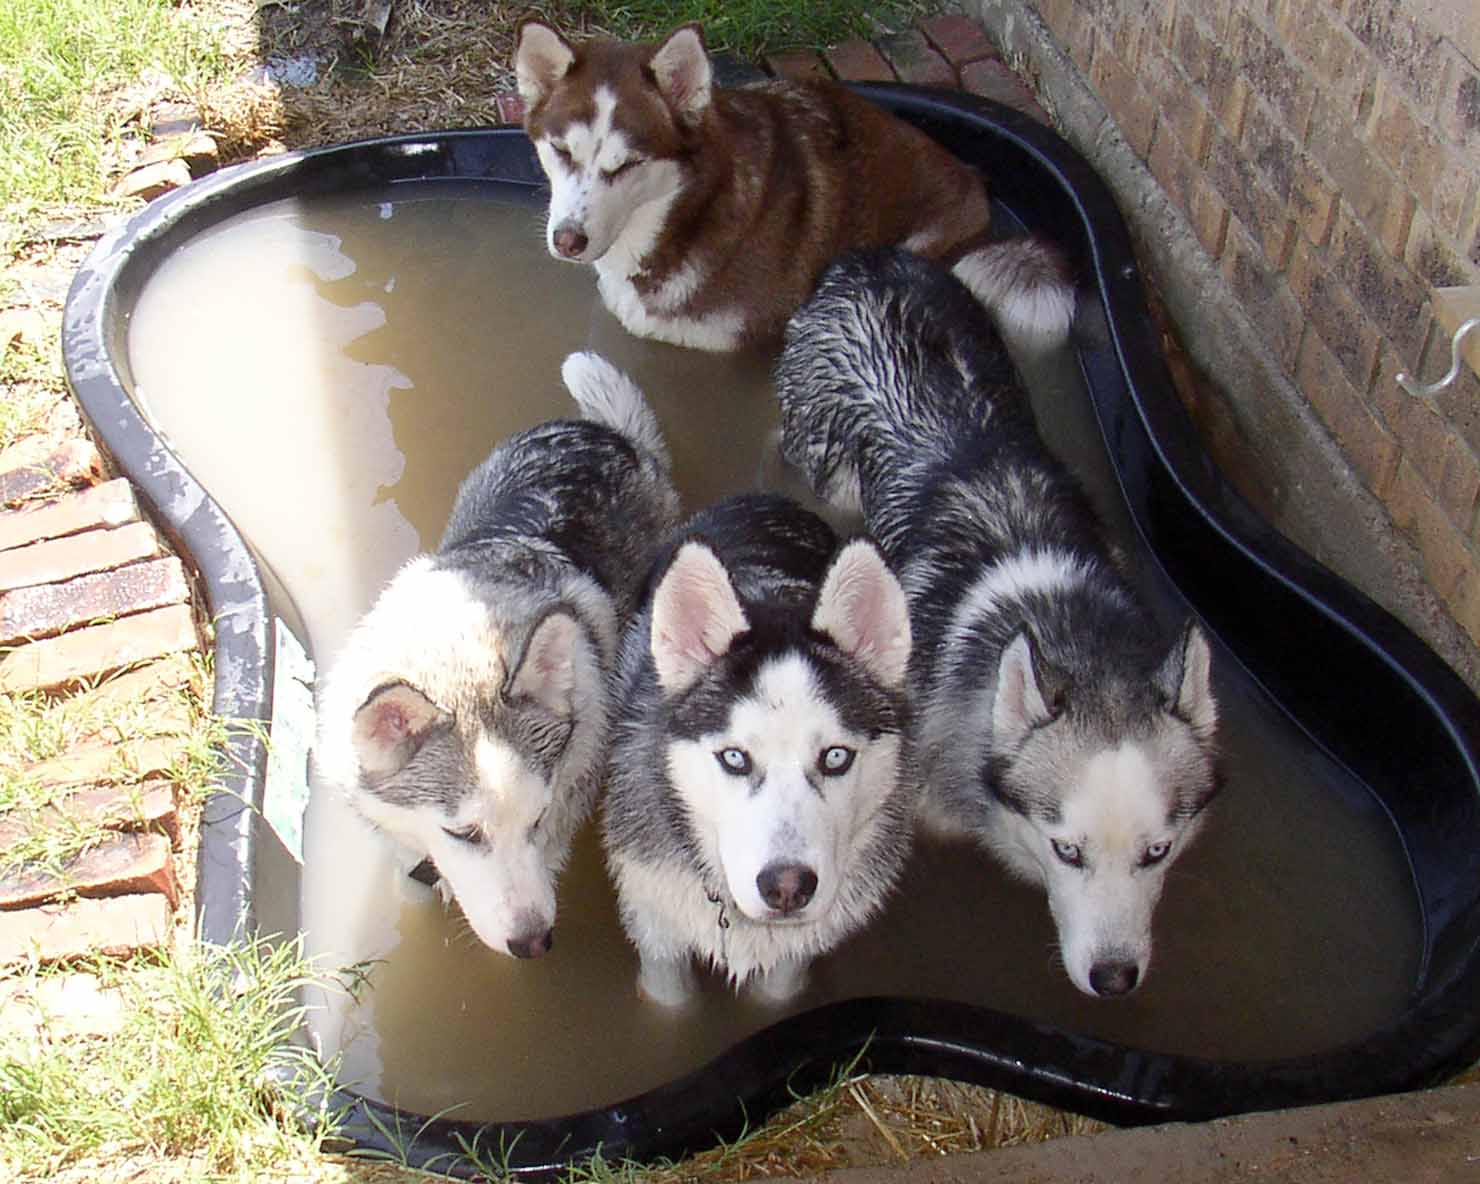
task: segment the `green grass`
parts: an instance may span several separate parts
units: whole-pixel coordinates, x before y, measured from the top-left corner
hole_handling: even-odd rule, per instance
[[[0,428],[0,449],[7,447],[41,427],[46,412],[56,403],[62,384],[60,360],[56,354],[44,351],[28,341],[21,341],[0,353]]]
[[[763,53],[790,47],[831,45],[855,36],[871,36],[905,27],[913,15],[938,8],[940,4],[924,0],[825,0],[799,4],[795,0],[627,0],[623,2],[575,3],[571,7],[621,37],[652,37],[655,30],[664,31],[693,20],[703,23],[706,43],[711,52],[727,52],[751,60]]]
[[[188,954],[120,968],[101,962],[94,970],[123,995],[123,1030],[104,1038],[50,1037],[46,1027],[23,1033],[0,1027],[0,1176],[32,1180],[92,1161],[121,1161],[133,1156],[191,1159],[201,1169],[195,1178],[250,1177],[260,1172],[302,1170],[335,1127],[335,1114],[320,1112],[311,1135],[281,1117],[281,1097],[302,1101],[327,1095],[328,1075],[311,1054],[288,1039],[302,1018],[296,992],[312,978],[297,943],[275,947],[253,942],[229,948],[195,946]]]
[[[20,871],[42,872],[65,880],[68,864],[103,841],[109,833],[101,824],[65,815],[43,820],[49,807],[67,794],[67,788],[42,784],[28,772],[28,766],[62,755],[82,739],[116,737],[136,740],[158,735],[170,737],[177,746],[172,763],[162,776],[174,784],[182,807],[203,801],[219,780],[232,725],[208,712],[197,688],[208,684],[208,659],[200,657],[200,673],[193,686],[172,689],[156,701],[101,704],[87,695],[56,699],[37,693],[0,694],[0,816],[22,824],[26,833],[0,850],[0,876]],[[144,778],[122,766],[115,771],[114,782],[132,789]],[[176,707],[161,725],[161,708]]]
[[[164,0],[7,0],[0,4],[0,206],[28,209],[41,205],[96,202],[106,194],[107,158],[126,135],[142,135],[144,130],[125,127],[126,111],[109,99],[148,76],[166,76],[161,85],[183,98],[222,73],[226,61],[217,32],[189,4]]]

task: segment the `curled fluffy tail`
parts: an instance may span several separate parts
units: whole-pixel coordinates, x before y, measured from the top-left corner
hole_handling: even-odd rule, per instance
[[[562,379],[580,408],[584,418],[610,427],[624,435],[653,461],[665,476],[671,475],[671,459],[657,419],[640,389],[633,380],[601,356],[591,352],[576,352],[569,355],[562,365]]]
[[[1033,348],[1049,348],[1066,339],[1075,309],[1075,294],[1067,263],[1055,247],[1038,237],[1003,239],[963,255],[951,270],[989,310],[1005,340]]]

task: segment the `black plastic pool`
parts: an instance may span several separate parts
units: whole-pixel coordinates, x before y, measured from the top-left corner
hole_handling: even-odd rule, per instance
[[[357,1097],[350,1135],[367,1146],[381,1144],[387,1127],[418,1131],[412,1159],[448,1168],[459,1145],[512,1146],[510,1167],[533,1173],[600,1151],[605,1157],[677,1155],[728,1135],[865,1048],[865,1064],[876,1071],[928,1073],[995,1086],[1119,1123],[1191,1119],[1416,1088],[1435,1083],[1480,1055],[1480,706],[1460,680],[1407,628],[1284,540],[1229,488],[1203,452],[1166,376],[1126,231],[1105,188],[1076,154],[1049,131],[993,103],[912,88],[869,86],[860,90],[920,126],[993,178],[995,199],[1011,216],[1060,240],[1082,265],[1083,300],[1075,335],[1077,357],[1125,508],[1163,580],[1198,613],[1247,683],[1317,755],[1367,791],[1398,837],[1416,900],[1418,956],[1407,995],[1374,1034],[1317,1052],[1279,1059],[1221,1060],[1153,1052],[962,1001],[898,997],[850,998],[794,1015],[749,1036],[692,1075],[612,1104],[542,1120],[487,1124],[403,1117],[398,1125],[382,1104]],[[272,617],[292,609],[220,506],[157,438],[129,397],[135,385],[125,344],[131,313],[148,278],[182,243],[225,218],[275,200],[439,180],[538,187],[541,175],[523,133],[503,128],[409,136],[298,154],[227,171],[156,202],[101,243],[73,282],[62,342],[70,381],[101,440],[202,575],[216,629],[216,712],[232,719],[270,720],[274,669]],[[207,805],[200,857],[200,929],[205,941],[224,942],[246,930],[291,931],[296,918],[294,867],[260,817],[267,752],[248,734],[235,738],[231,783]]]

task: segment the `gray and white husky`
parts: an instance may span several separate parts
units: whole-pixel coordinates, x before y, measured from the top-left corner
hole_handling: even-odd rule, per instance
[[[462,483],[440,546],[405,563],[352,632],[322,687],[314,759],[316,784],[336,793],[405,849],[409,866],[430,858],[445,896],[455,897],[474,932],[490,948],[527,959],[551,948],[556,881],[576,830],[593,806],[609,731],[608,683],[622,624],[634,607],[653,546],[677,521],[677,501],[658,424],[636,386],[596,355],[572,354],[561,372],[586,419],[545,423],[502,442]]]
[[[778,371],[785,458],[802,469],[819,495],[858,510],[900,575],[910,604],[915,643],[910,679],[917,711],[923,823],[935,831],[973,836],[1018,875],[1045,886],[1067,974],[1081,991],[1104,996],[1126,994],[1145,977],[1152,951],[1151,921],[1168,869],[1195,836],[1216,788],[1214,745],[1217,718],[1208,642],[1194,622],[1168,643],[1116,567],[1083,491],[1042,444],[1014,367],[978,303],[943,268],[900,250],[847,255],[827,272],[815,296],[791,319]]]
[[[603,835],[626,932],[640,954],[639,991],[659,1004],[679,1005],[691,992],[693,957],[726,974],[737,988],[751,978],[762,997],[779,1002],[801,990],[809,962],[864,925],[882,904],[907,858],[918,789],[907,768],[905,683],[911,643],[905,595],[874,542],[859,537],[842,545],[823,520],[779,495],[751,494],[724,501],[693,518],[655,570],[650,595],[624,637],[615,694],[620,706],[605,801]]]

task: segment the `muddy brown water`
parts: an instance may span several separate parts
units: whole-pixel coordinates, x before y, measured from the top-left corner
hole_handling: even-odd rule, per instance
[[[485,950],[436,898],[399,874],[389,848],[354,819],[329,816],[319,798],[310,804],[301,892],[308,946],[328,963],[358,964],[366,986],[319,1000],[310,1027],[326,1054],[339,1054],[341,1081],[413,1111],[477,1120],[547,1117],[612,1103],[693,1070],[740,1038],[795,1010],[856,995],[897,994],[971,1002],[1144,1049],[1236,1061],[1318,1053],[1374,1032],[1396,1013],[1414,982],[1420,950],[1419,910],[1403,848],[1376,798],[1316,749],[1222,652],[1218,664],[1226,789],[1202,838],[1173,869],[1157,916],[1155,959],[1144,987],[1126,1000],[1096,1001],[1077,993],[1061,971],[1044,898],[966,847],[922,846],[888,908],[872,927],[815,965],[808,992],[783,1013],[707,982],[693,1007],[673,1016],[635,998],[635,958],[622,936],[593,828],[585,829],[561,886],[554,951],[525,963]],[[667,431],[687,508],[748,487],[799,488],[775,461],[768,357],[719,358],[631,338],[599,305],[590,270],[557,264],[544,253],[539,212],[522,189],[426,185],[265,206],[223,223],[186,244],[149,280],[130,322],[129,354],[138,400],[153,424],[220,502],[293,597],[321,668],[403,559],[436,543],[460,478],[504,435],[571,409],[558,369],[568,351],[594,348],[631,372],[649,395]],[[1029,365],[1035,403],[1051,441],[1085,478],[1129,553],[1138,553],[1071,354]],[[1141,555],[1147,589],[1170,620],[1177,611]]]

